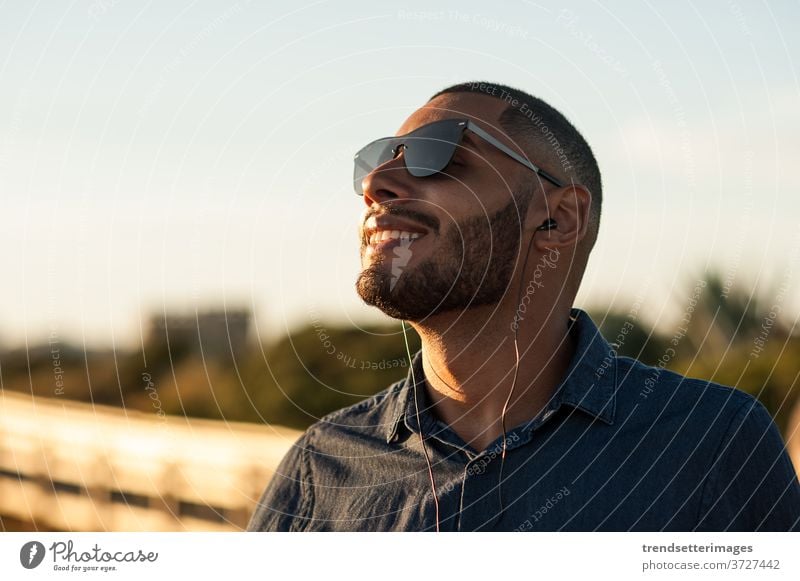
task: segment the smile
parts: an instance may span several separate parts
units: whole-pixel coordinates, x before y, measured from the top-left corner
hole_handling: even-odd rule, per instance
[[[369,245],[374,245],[389,240],[399,240],[402,242],[407,242],[418,238],[422,235],[420,233],[398,230],[378,230],[371,234],[368,241]]]

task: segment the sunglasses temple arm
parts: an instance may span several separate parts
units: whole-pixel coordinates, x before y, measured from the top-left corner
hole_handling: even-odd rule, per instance
[[[525,158],[521,156],[496,139],[490,134],[483,130],[472,122],[468,122],[467,128],[475,133],[485,140],[517,161],[535,172],[543,178],[559,187],[564,187],[561,182]]]
[[[555,185],[559,187],[563,187],[563,185],[560,181],[543,170],[537,168],[537,173],[543,178]]]

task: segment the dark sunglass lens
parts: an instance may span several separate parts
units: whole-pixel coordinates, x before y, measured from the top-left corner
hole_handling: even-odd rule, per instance
[[[433,123],[422,128],[408,137],[405,143],[406,149],[404,154],[406,166],[410,174],[416,177],[426,177],[444,170],[450,162],[454,154],[463,127],[456,122],[446,121]]]
[[[355,155],[354,162],[354,189],[358,195],[363,195],[362,184],[362,180],[377,167],[390,160],[394,155],[393,150],[397,140],[396,138],[384,138],[371,143],[366,146]]]
[[[369,144],[357,153],[354,160],[354,189],[358,195],[363,195],[362,180],[376,168],[395,157],[396,147],[401,144],[405,166],[408,172],[414,177],[426,177],[443,171],[451,161],[466,123],[465,121],[451,119],[432,123],[419,128],[405,136],[383,138]]]

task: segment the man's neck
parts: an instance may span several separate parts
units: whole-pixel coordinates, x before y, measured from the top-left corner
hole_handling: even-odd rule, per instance
[[[472,308],[465,313],[443,313],[427,319],[424,325],[414,324],[422,342],[423,362],[428,399],[433,403],[433,412],[475,450],[482,451],[502,434],[502,411],[514,381],[516,354],[512,327],[513,313],[502,315],[497,305]],[[505,432],[533,418],[540,412],[564,377],[575,350],[574,336],[568,332],[569,308],[558,310],[542,309],[545,313],[532,313],[530,308],[523,320],[519,321],[517,334],[520,360],[514,390],[505,415]]]

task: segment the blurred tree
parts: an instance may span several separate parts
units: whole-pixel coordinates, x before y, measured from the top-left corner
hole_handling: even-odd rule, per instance
[[[617,355],[631,357],[649,365],[655,365],[666,347],[667,340],[660,335],[648,330],[636,320],[621,312],[589,310],[591,317],[597,323],[604,338],[615,346]],[[624,334],[623,330],[628,330]]]
[[[752,291],[732,286],[726,287],[720,272],[711,272],[703,279],[707,282],[690,313],[687,307],[685,318],[691,315],[685,334],[676,349],[678,355],[670,361],[669,368],[691,377],[697,377],[736,387],[758,398],[775,418],[779,427],[785,432],[789,416],[798,401],[798,376],[800,369],[800,337],[794,336],[774,306],[782,301],[783,292],[774,285],[767,289]],[[682,332],[678,328],[676,337]]]

